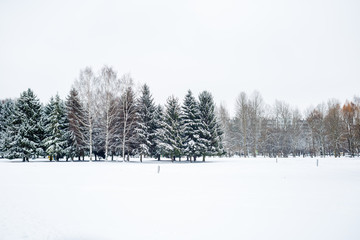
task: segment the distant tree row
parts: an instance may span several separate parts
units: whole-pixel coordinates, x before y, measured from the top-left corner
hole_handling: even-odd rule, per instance
[[[57,95],[50,100],[45,106],[41,105],[39,100],[30,88],[24,92],[15,100],[0,100],[0,156],[6,158],[21,158],[25,161],[42,156],[48,156],[50,160],[58,161],[60,158],[84,160],[87,155],[91,161],[100,159],[113,160],[113,156],[121,156],[124,161],[129,161],[130,156],[138,156],[141,162],[144,156],[155,158],[159,160],[164,156],[173,160],[183,157],[190,161],[195,161],[200,156],[204,162],[206,156],[224,155],[222,144],[222,130],[215,113],[215,106],[212,95],[204,90],[197,100],[189,90],[182,104],[173,96],[169,97],[165,106],[155,105],[148,86],[144,84],[139,92],[135,91],[133,81],[129,75],[118,76],[116,72],[110,67],[104,66],[96,76],[91,68],[82,69],[79,76],[65,101]]]
[[[309,108],[303,117],[298,109],[291,108],[287,103],[277,100],[273,106],[266,105],[259,92],[254,92],[250,97],[242,91],[236,100],[236,114],[232,118],[223,104],[216,108],[211,94],[205,90],[196,98],[189,89],[181,105],[175,96],[169,97],[165,106],[156,105],[146,84],[136,91],[130,75],[119,76],[111,67],[104,66],[97,75],[91,68],[82,69],[65,101],[56,96],[43,106],[30,88],[21,94],[19,98],[14,100],[10,99],[0,101],[0,157],[11,158],[21,158],[25,161],[40,156],[49,156],[50,161],[62,158],[83,160],[87,156],[90,160],[109,159],[113,160],[115,155],[126,161],[132,156],[137,156],[141,162],[144,156],[159,159],[165,157],[174,160],[183,157],[190,161],[196,161],[200,156],[204,162],[206,156],[226,155],[283,157],[294,156],[322,156],[331,155],[337,157],[344,155],[354,156],[360,154],[360,98],[354,97],[353,101],[348,101],[342,105],[336,100],[331,100],[314,108]]]
[[[258,92],[254,92],[249,98],[244,92],[240,94],[236,102],[236,117],[230,118],[227,109],[221,105],[218,109],[218,116],[224,133],[223,138],[223,146],[228,155],[255,156],[260,155],[274,157],[282,157],[306,155],[313,156],[326,156],[326,155],[338,157],[346,154],[350,156],[359,155],[360,149],[360,98],[354,97],[353,101],[348,101],[342,105],[336,100],[331,100],[326,104],[320,104],[314,108],[309,108],[303,117],[298,109],[294,109],[284,102],[277,100],[273,106],[269,106],[264,103],[261,96]]]

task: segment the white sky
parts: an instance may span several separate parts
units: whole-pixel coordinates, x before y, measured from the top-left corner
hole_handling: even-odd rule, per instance
[[[171,1],[167,0],[95,1],[46,1],[0,0],[0,99],[19,96],[22,91],[32,88],[43,103],[58,92],[63,99],[67,95],[74,80],[84,66],[92,66],[96,71],[104,64],[112,66],[121,74],[130,72],[135,81],[148,84],[157,103],[164,103],[167,97],[172,94],[182,99],[188,88],[196,94],[203,90],[211,90],[217,103],[224,102],[232,112],[236,98],[242,90],[250,94],[256,89],[261,93],[266,103],[272,104],[277,98],[303,110],[312,104],[315,105],[330,98],[336,98],[342,101],[360,94],[360,0],[301,0],[297,1],[275,0],[252,0],[244,1],[218,0],[189,0]]]

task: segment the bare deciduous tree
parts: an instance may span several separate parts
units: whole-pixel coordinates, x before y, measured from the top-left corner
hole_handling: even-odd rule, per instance
[[[98,111],[100,114],[100,132],[101,136],[104,140],[104,147],[105,160],[108,160],[109,149],[112,148],[111,143],[114,143],[113,138],[117,137],[116,136],[116,128],[117,130],[116,121],[118,116],[118,112],[116,107],[116,103],[115,99],[119,98],[120,92],[120,80],[117,76],[117,73],[110,67],[104,66],[101,70],[99,78],[99,84]]]
[[[236,104],[236,113],[238,120],[238,128],[241,135],[241,139],[238,140],[241,142],[242,150],[244,157],[248,157],[248,131],[250,123],[249,118],[249,103],[248,98],[245,92],[241,92],[237,99]]]
[[[92,161],[93,145],[93,140],[94,120],[96,116],[96,99],[95,95],[96,91],[95,91],[97,84],[97,80],[93,72],[92,68],[86,67],[85,69],[80,71],[79,78],[75,81],[74,85],[75,89],[79,92],[80,99],[84,107],[85,122],[82,124],[87,128],[87,132],[85,136],[89,150],[90,161]]]
[[[327,136],[329,143],[330,150],[333,152],[335,157],[340,157],[340,152],[341,146],[343,139],[343,131],[344,125],[341,116],[341,110],[340,103],[336,100],[332,100],[328,102],[328,109],[327,114],[324,119]]]
[[[137,113],[137,109],[135,97],[135,94],[133,90],[133,81],[130,75],[128,74],[122,77],[121,81],[123,86],[122,90],[122,94],[120,100],[120,117],[121,133],[120,133],[122,149],[122,157],[124,161],[126,161],[125,156],[126,152],[128,157],[127,160],[129,160],[129,156],[131,152],[135,147],[136,136],[135,129]]]

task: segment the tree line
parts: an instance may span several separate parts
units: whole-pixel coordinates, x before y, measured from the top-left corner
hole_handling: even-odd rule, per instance
[[[360,97],[355,97],[341,105],[338,100],[334,99],[310,108],[302,115],[299,110],[282,101],[277,101],[271,107],[264,102],[260,93],[255,91],[251,96],[241,92],[236,100],[235,116],[231,117],[224,104],[216,107],[211,93],[204,91],[196,98],[189,89],[181,104],[176,97],[170,96],[164,106],[155,104],[149,88],[146,84],[137,90],[130,75],[119,76],[113,68],[105,66],[96,74],[88,67],[82,70],[65,100],[56,95],[44,107],[31,89],[23,92],[18,99],[0,100],[0,158],[22,158],[25,162],[32,158],[49,156],[49,159],[57,161],[61,158],[84,160],[86,155],[91,160],[113,160],[115,156],[119,156],[125,161],[129,161],[130,156],[137,156],[141,162],[144,156],[160,160],[163,156],[175,160],[184,157],[190,161],[196,161],[200,156],[204,161],[207,156],[216,156],[221,155],[250,157],[262,156],[277,157],[300,156],[333,156],[338,157],[346,154],[350,156],[359,155],[360,145]]]
[[[196,98],[189,89],[181,105],[175,96],[169,97],[165,106],[155,104],[149,88],[146,84],[142,86],[140,91],[136,91],[132,78],[128,74],[120,76],[110,67],[104,66],[97,75],[88,67],[82,70],[65,100],[56,95],[44,107],[31,89],[23,92],[18,99],[9,99],[0,101],[0,156],[8,159],[21,158],[25,161],[33,158],[49,156],[49,160],[59,161],[59,158],[84,160],[85,156],[89,157],[90,161],[99,159],[114,160],[114,156],[121,156],[124,161],[129,161],[130,156],[138,156],[141,162],[144,156],[160,159],[166,157],[174,161],[183,157],[190,161],[196,161],[200,156],[204,162],[206,157],[224,154],[222,143],[222,129],[216,115],[214,101],[211,93],[204,91]]]
[[[223,138],[223,144],[225,152],[229,155],[254,156],[259,155],[273,157],[304,156],[332,156],[339,157],[343,155],[347,155],[352,156],[359,155],[360,145],[360,97],[354,97],[352,101],[347,101],[342,105],[337,99],[332,99],[325,103],[307,109],[303,116],[297,108],[291,108],[286,102],[280,101],[276,101],[274,105],[270,106],[264,103],[260,93],[255,92],[250,96],[243,92],[238,97],[236,101],[236,113],[234,117],[230,117],[227,109],[221,104],[218,110],[218,116],[224,133]]]

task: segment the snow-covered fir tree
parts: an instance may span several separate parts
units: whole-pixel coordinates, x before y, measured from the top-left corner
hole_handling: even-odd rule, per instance
[[[5,120],[6,120],[4,110],[5,112],[5,102],[4,100],[0,100],[0,158],[4,158],[5,152],[5,146],[4,148],[5,142],[6,125]]]
[[[2,113],[2,132],[0,136],[1,140],[0,140],[2,156],[6,158],[13,158],[11,152],[13,148],[15,147],[10,144],[12,144],[15,138],[14,133],[14,129],[13,131],[14,126],[12,125],[14,121],[15,106],[16,102],[17,101],[9,99],[4,101],[3,100]]]
[[[166,156],[171,158],[173,162],[177,156],[180,160],[181,158],[183,145],[182,144],[182,134],[180,114],[181,114],[180,105],[179,107],[178,99],[173,96],[168,98],[165,108],[166,108],[163,119],[163,138],[161,143],[161,147]]]
[[[203,91],[199,96],[199,108],[201,121],[199,129],[200,131],[200,136],[199,140],[200,146],[200,150],[204,162],[206,156],[210,156],[222,154],[222,147],[221,138],[222,132],[220,126],[217,121],[215,111],[215,107],[212,95],[208,91]]]
[[[200,116],[199,107],[198,103],[189,89],[182,106],[182,114],[181,121],[182,119],[183,137],[183,152],[191,162],[193,157],[196,162],[196,157],[200,155],[200,148],[199,143],[200,133],[199,129],[200,123]]]
[[[165,152],[164,145],[162,144],[165,140],[165,132],[163,127],[164,113],[163,108],[160,104],[156,107],[154,119],[155,119],[155,126],[156,126],[154,142],[155,142],[154,155],[157,159],[159,162],[161,157],[161,156],[165,154]]]
[[[50,156],[50,160],[54,160],[57,161],[65,155],[68,143],[67,139],[68,135],[68,129],[66,111],[64,102],[60,98],[57,94],[56,97],[51,99],[49,103],[46,107],[45,111],[47,119],[45,127],[46,137],[43,141],[46,153]]]
[[[7,150],[9,147],[9,141],[11,140],[11,136],[8,133],[8,128],[11,123],[13,118],[13,114],[15,103],[16,102],[10,99],[5,99],[7,100],[1,100],[0,103],[0,157],[2,158],[7,157]]]
[[[138,100],[138,105],[136,131],[137,136],[138,140],[138,147],[137,151],[140,156],[140,160],[142,163],[142,156],[155,156],[155,143],[156,121],[155,115],[156,111],[156,108],[148,86],[146,84],[142,86],[141,95]]]
[[[14,109],[11,123],[9,124],[8,133],[10,137],[9,141],[8,156],[10,158],[17,158],[21,157],[25,161],[29,161],[29,158],[33,157],[34,158],[43,153],[42,152],[41,143],[43,135],[43,129],[41,125],[41,117],[42,107],[39,100],[31,89],[28,90],[21,93],[20,97],[17,101]]]
[[[70,144],[68,144],[71,149],[69,153],[70,157],[77,156],[79,161],[81,158],[81,156],[84,157],[87,145],[85,140],[87,139],[86,134],[87,133],[85,124],[86,120],[84,110],[79,98],[78,93],[75,88],[72,88],[69,94],[65,103],[66,107],[67,119],[69,130],[70,135],[68,140]]]

